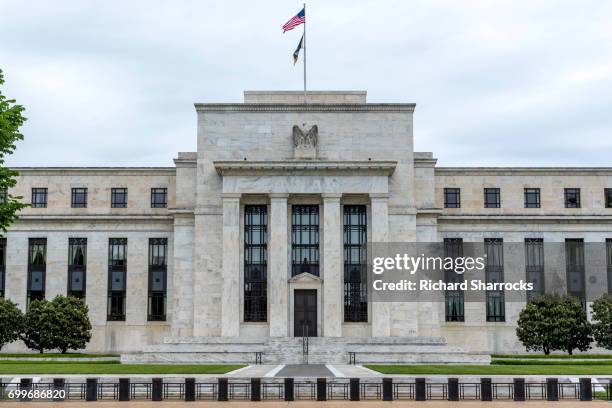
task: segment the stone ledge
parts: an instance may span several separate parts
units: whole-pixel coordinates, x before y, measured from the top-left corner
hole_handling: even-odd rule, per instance
[[[334,171],[335,172],[347,172],[349,176],[358,175],[368,175],[375,174],[392,175],[397,164],[397,161],[334,161],[314,160],[310,161],[302,160],[288,160],[286,161],[215,161],[213,162],[218,174],[223,176],[234,175],[255,175],[253,174],[270,175],[309,174],[313,173]]]

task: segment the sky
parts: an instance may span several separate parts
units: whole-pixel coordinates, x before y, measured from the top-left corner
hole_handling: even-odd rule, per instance
[[[460,0],[310,0],[307,5],[308,82],[311,90],[368,90],[368,102],[416,102],[414,118],[415,151],[433,151],[439,166],[612,166],[612,0]],[[302,66],[293,66],[292,55],[301,35],[301,28],[282,34],[281,25],[300,10],[303,2],[291,0],[197,0],[99,0],[0,0],[0,66],[7,80],[1,92],[25,106],[28,119],[21,132],[26,136],[7,163],[12,166],[170,166],[178,151],[196,151],[196,119],[194,102],[242,102],[242,90],[301,90]]]

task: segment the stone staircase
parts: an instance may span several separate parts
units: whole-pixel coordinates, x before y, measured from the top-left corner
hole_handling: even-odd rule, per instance
[[[356,364],[375,363],[433,364],[461,363],[459,364],[490,364],[489,354],[480,354],[468,353],[460,348],[449,346],[444,338],[426,337],[354,338],[341,338],[309,337],[308,364],[349,364],[349,354],[354,353]],[[207,337],[205,338],[166,338],[162,344],[147,346],[142,353],[122,354],[121,361],[125,363],[241,363],[254,364],[259,352],[262,364],[300,364],[304,362],[302,337],[288,337],[260,339]]]

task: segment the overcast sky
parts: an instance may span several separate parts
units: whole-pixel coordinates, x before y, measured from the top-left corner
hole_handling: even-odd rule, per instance
[[[612,0],[517,1],[485,0],[466,1],[404,0],[311,0],[307,7],[309,88],[315,90],[367,90],[369,102],[415,102],[415,150],[433,151],[441,166],[612,166]],[[2,92],[26,106],[28,121],[23,128],[25,138],[8,164],[15,166],[169,166],[178,151],[196,151],[196,117],[193,102],[242,102],[242,90],[300,90],[302,66],[293,67],[291,55],[298,42],[301,28],[282,34],[281,25],[301,8],[301,2],[290,0],[143,1],[131,0],[0,0],[0,66],[7,80]]]

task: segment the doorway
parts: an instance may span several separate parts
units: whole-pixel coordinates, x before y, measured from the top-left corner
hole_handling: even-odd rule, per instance
[[[294,337],[300,337],[306,336],[311,337],[317,337],[317,290],[310,289],[308,290],[294,290]]]

